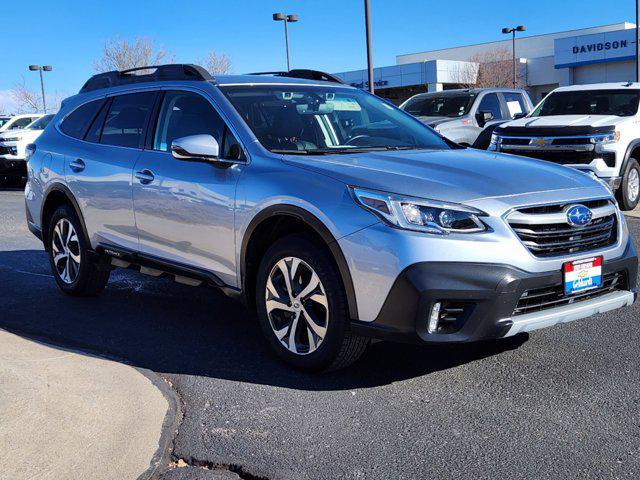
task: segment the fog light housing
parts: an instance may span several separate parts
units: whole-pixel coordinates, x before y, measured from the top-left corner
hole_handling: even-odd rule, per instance
[[[437,302],[432,305],[429,320],[428,329],[428,333],[436,333],[438,328],[438,324],[440,317],[441,302]]]
[[[430,310],[427,331],[431,334],[450,334],[459,331],[470,316],[475,306],[475,302],[464,302],[447,300],[434,302]]]

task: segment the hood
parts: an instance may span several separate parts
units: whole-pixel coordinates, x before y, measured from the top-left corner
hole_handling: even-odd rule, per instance
[[[20,141],[34,141],[44,131],[42,130],[24,129],[17,129],[15,130],[11,130],[0,133],[0,141],[3,141],[7,138],[20,138],[19,142]]]
[[[422,122],[433,128],[440,125],[445,123],[454,121],[459,120],[459,118],[455,118],[439,116],[416,116]]]
[[[540,128],[551,127],[590,127],[595,128],[609,126],[614,126],[627,120],[627,117],[621,117],[613,115],[557,115],[553,116],[527,117],[511,121],[504,126],[505,128],[514,127]]]
[[[346,184],[419,197],[459,203],[467,203],[482,199],[523,195],[541,200],[540,195],[530,195],[537,192],[558,191],[560,196],[570,189],[589,189],[597,191],[599,195],[610,196],[608,190],[588,174],[560,165],[523,157],[470,149],[370,152],[358,154],[315,156],[309,155],[288,155],[283,158],[286,163],[329,176]]]

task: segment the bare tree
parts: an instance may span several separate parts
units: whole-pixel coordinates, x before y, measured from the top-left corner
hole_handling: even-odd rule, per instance
[[[476,81],[474,86],[478,87],[511,88],[513,84],[512,54],[508,49],[496,49],[477,53],[468,60],[479,65]],[[520,74],[518,74],[517,83],[522,85]]]
[[[114,70],[123,70],[150,65],[156,65],[164,63],[170,63],[174,61],[174,56],[161,45],[156,45],[153,41],[146,37],[135,37],[132,43],[118,36],[114,39],[107,40],[104,46],[102,58],[94,62],[94,70],[97,72],[102,72]]]
[[[232,73],[232,69],[231,60],[229,56],[225,54],[219,54],[213,51],[209,51],[204,59],[201,59],[197,62],[206,69],[212,74],[217,74],[222,75]]]
[[[23,76],[21,81],[15,84],[14,88],[11,89],[11,97],[17,106],[18,112],[16,113],[27,113],[38,112],[42,110],[42,105],[40,96],[26,86],[26,82]]]

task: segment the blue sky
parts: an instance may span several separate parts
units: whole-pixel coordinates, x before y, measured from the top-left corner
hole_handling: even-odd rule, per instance
[[[283,25],[272,21],[271,14],[278,11],[300,14],[300,22],[290,25],[292,66],[313,68],[334,72],[366,67],[363,7],[363,0],[203,0],[163,1],[19,0],[2,2],[2,34],[6,50],[0,48],[0,107],[8,92],[24,76],[29,88],[39,88],[37,73],[27,72],[27,65],[33,63],[54,65],[54,71],[46,74],[47,92],[66,96],[73,94],[93,72],[92,64],[101,54],[105,41],[118,35],[125,38],[147,36],[173,53],[179,62],[193,62],[211,50],[229,55],[236,73],[285,68]],[[397,54],[415,52],[502,39],[501,26],[526,24],[528,35],[634,20],[634,0],[494,0],[487,2],[476,0],[371,0],[374,61],[376,66],[393,65]]]

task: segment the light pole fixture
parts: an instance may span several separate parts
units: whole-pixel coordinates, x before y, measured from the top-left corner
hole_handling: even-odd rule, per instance
[[[374,76],[372,58],[371,36],[370,29],[370,9],[369,0],[364,0],[365,16],[366,43],[367,52],[368,74],[369,91],[373,94],[374,92]]]
[[[41,88],[43,108],[43,113],[47,114],[46,106],[45,93],[43,77],[43,71],[48,71],[46,72],[52,71],[52,66],[29,65],[29,71],[39,71],[40,76]]]
[[[515,39],[516,31],[521,32],[526,30],[526,26],[521,25],[512,28],[506,27],[502,29],[502,34],[512,34],[512,38],[513,70],[513,87],[516,88],[517,82],[516,64],[515,45]]]
[[[289,23],[298,22],[299,16],[295,14],[288,15],[283,13],[273,13],[273,21],[284,21],[285,41],[286,47],[287,67],[287,71],[290,71],[290,61],[289,50],[288,33],[288,29],[287,24]]]
[[[640,46],[638,42],[640,38],[640,0],[636,0],[636,17],[635,21],[636,25],[635,32],[635,42],[636,50],[635,48],[636,64],[636,79],[635,77],[636,82],[640,82]]]

